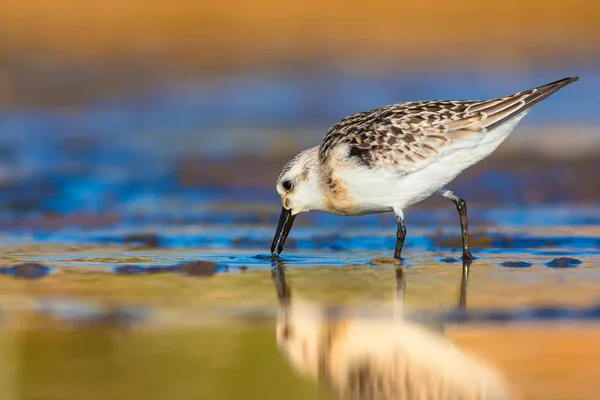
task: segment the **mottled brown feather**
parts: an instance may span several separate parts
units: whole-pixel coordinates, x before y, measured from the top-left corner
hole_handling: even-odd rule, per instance
[[[333,151],[341,146],[348,146],[348,157],[358,163],[370,168],[392,169],[405,174],[413,172],[432,162],[454,145],[471,141],[475,144],[490,131],[526,112],[534,105],[563,87],[579,79],[576,77],[563,79],[549,84],[507,96],[483,101],[425,101],[409,102],[389,105],[351,115],[337,122],[330,128],[319,149],[319,155],[322,164],[326,164]]]

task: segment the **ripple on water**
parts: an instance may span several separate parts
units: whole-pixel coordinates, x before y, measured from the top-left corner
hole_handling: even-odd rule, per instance
[[[39,279],[49,274],[54,271],[51,267],[38,263],[23,263],[11,267],[0,269],[0,274],[10,275],[18,278],[27,279]]]
[[[600,321],[600,304],[594,304],[588,307],[576,308],[577,307],[546,306],[523,308],[512,310],[483,310],[453,311],[443,314],[440,318],[446,322],[463,323],[476,323],[489,322],[494,323],[548,321]]]
[[[229,272],[229,266],[227,265],[204,261],[191,261],[168,266],[154,266],[124,265],[117,266],[112,270],[119,275],[134,275],[145,274],[168,273],[176,273],[190,276],[203,277],[213,276],[217,273]]]
[[[578,259],[567,257],[559,257],[561,258],[556,258],[546,263],[545,265],[549,267],[556,268],[571,268],[576,267],[582,264],[583,262],[584,261]]]
[[[475,233],[470,236],[470,243],[473,248],[517,249],[560,248],[571,249],[596,249],[600,248],[600,237],[588,236],[547,236],[541,235],[519,234],[489,233]],[[439,248],[454,248],[462,246],[461,236],[456,234],[434,234],[429,237],[432,246]]]
[[[460,261],[460,259],[451,257],[446,257],[441,259],[438,261],[445,263],[456,263]]]
[[[532,266],[533,264],[528,262],[520,261],[507,261],[499,264],[500,266],[510,268],[527,268]]]

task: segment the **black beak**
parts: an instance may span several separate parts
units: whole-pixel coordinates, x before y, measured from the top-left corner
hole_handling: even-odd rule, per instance
[[[292,214],[292,210],[288,210],[282,207],[282,211],[280,217],[275,235],[272,243],[271,250],[272,256],[279,255],[282,251],[284,247],[287,237],[293,225],[295,218]]]

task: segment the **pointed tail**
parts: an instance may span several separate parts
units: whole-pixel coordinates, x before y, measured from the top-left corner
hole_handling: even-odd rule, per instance
[[[471,107],[469,111],[484,113],[487,115],[484,128],[488,132],[502,125],[518,115],[522,114],[554,93],[574,82],[578,81],[581,77],[569,77],[541,86],[507,96],[490,100]]]

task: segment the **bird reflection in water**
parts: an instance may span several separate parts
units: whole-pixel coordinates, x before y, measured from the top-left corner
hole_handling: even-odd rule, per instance
[[[275,260],[272,272],[280,304],[280,309],[276,329],[276,338],[278,349],[298,372],[318,379],[338,399],[351,400],[392,400],[507,399],[515,399],[501,376],[485,363],[457,347],[437,329],[422,323],[417,323],[404,316],[403,303],[405,288],[405,277],[402,269],[396,269],[396,304],[394,315],[387,317],[349,315],[338,308],[325,308],[299,298],[292,298],[291,289],[286,280],[284,263]],[[465,311],[470,261],[464,261],[458,308]]]

